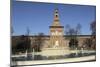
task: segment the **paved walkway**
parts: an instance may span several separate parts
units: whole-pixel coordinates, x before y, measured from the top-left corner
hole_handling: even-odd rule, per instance
[[[31,65],[40,64],[44,64],[57,63],[67,63],[76,62],[87,61],[91,60],[89,61],[94,60],[96,59],[94,54],[93,56],[92,54],[92,56],[81,57],[77,58],[73,58],[61,59],[51,60],[47,60],[35,61],[19,61],[15,63],[18,65]]]

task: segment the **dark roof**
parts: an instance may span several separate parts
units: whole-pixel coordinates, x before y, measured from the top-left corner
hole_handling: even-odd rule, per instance
[[[64,28],[64,26],[49,26],[49,28]]]
[[[88,37],[92,35],[76,35],[79,36],[77,37],[82,37],[87,36]],[[35,35],[36,36],[32,35],[28,35],[30,36],[24,35],[26,37],[39,37]],[[13,35],[15,36],[11,36],[14,37],[19,37],[23,35]],[[50,37],[50,35],[43,35],[45,36],[41,36],[44,37]],[[64,35],[64,37],[69,37],[71,35]],[[72,36],[77,36],[75,35]]]

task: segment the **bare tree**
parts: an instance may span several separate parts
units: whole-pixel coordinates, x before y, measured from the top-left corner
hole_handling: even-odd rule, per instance
[[[96,35],[96,21],[94,21],[90,24],[90,28],[92,32],[91,34],[94,35]]]
[[[92,32],[91,33],[92,37],[91,35],[92,44],[91,48],[96,49],[96,21],[94,21],[90,24],[90,28]]]
[[[91,37],[84,40],[83,43],[83,48],[88,49],[95,49],[96,47],[96,21],[94,21],[90,24],[91,36]]]
[[[69,24],[66,25],[65,32],[66,35],[76,35],[81,34],[81,26],[82,28],[81,24],[78,23],[76,27],[77,28],[71,28]]]
[[[78,40],[74,38],[72,38],[71,40],[70,38],[69,47],[72,49],[78,48]]]
[[[82,28],[81,24],[78,23],[76,27],[76,35],[81,34],[81,26]]]
[[[76,30],[74,28],[70,28],[69,30],[69,34],[72,35],[76,35]]]
[[[88,38],[83,41],[83,46],[81,46],[85,49],[91,49],[92,45],[92,39],[90,38]]]
[[[65,27],[65,34],[68,35],[69,35],[69,33],[70,25],[68,23]]]
[[[11,33],[13,36],[14,30],[12,24],[11,27]]]
[[[69,43],[69,47],[73,49],[78,48],[78,42],[77,35],[80,34],[81,28],[81,24],[77,24],[76,28],[71,28],[67,23],[65,30],[65,34],[68,35],[69,35],[70,42]],[[68,38],[67,36],[66,39]]]
[[[44,39],[44,33],[39,33],[39,34],[35,36],[34,48],[36,52],[40,52],[43,45]]]
[[[11,49],[12,47],[12,54],[15,54],[17,50],[16,49],[17,45],[20,41],[20,37],[18,37],[12,36],[11,45],[12,43]]]
[[[76,30],[73,28],[72,27],[69,31],[70,37],[69,47],[72,49],[78,48],[78,41],[76,37]]]
[[[30,30],[28,26],[26,29],[26,42],[27,46],[26,44],[27,48],[27,51],[30,52],[32,51],[32,49],[30,37]]]
[[[27,50],[26,38],[24,35],[21,35],[21,37],[20,35],[16,44],[16,49],[15,47],[16,51],[17,52],[25,52],[26,48]]]
[[[29,36],[30,34],[30,30],[28,26],[26,29],[26,35]]]

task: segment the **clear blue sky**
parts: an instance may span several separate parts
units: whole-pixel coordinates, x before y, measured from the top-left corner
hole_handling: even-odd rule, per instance
[[[60,18],[60,22],[64,27],[67,23],[68,24],[72,27],[75,27],[79,22],[82,26],[82,29],[81,30],[82,34],[86,35],[91,33],[90,28],[90,23],[95,20],[95,14],[96,10],[95,12],[96,7],[94,6],[85,6],[79,5],[63,4],[53,4],[55,3],[51,4],[45,3],[27,2],[13,1],[12,4],[12,13],[11,11],[12,15],[11,14],[12,18],[12,24],[14,31],[14,35],[21,35],[26,33],[26,30],[28,26],[30,30],[30,34],[32,35],[36,34],[40,32],[42,32],[48,35],[49,33],[49,27],[52,23],[54,18],[53,13],[54,13],[54,9],[57,8],[59,9]]]

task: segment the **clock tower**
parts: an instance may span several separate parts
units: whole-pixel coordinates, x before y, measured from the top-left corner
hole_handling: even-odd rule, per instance
[[[50,43],[48,47],[52,48],[53,47],[54,48],[65,47],[63,38],[64,32],[63,28],[65,27],[63,25],[62,27],[60,23],[59,16],[58,9],[55,9],[54,12],[54,20],[51,26],[49,26],[50,30]]]

